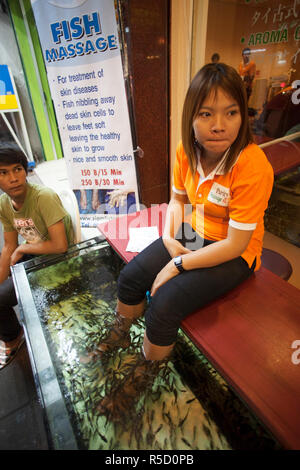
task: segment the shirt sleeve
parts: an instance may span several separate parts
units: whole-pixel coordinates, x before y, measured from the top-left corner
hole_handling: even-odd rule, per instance
[[[3,231],[6,232],[11,232],[16,231],[15,227],[12,224],[9,219],[8,219],[4,216],[1,215],[1,212],[0,214],[0,219],[3,226]]]
[[[186,166],[187,162],[183,162],[183,158],[184,154],[182,143],[180,143],[177,148],[176,151],[176,157],[173,172],[173,184],[172,189],[175,193],[184,195],[186,194],[186,190],[184,185],[183,172],[185,166]]]
[[[13,225],[11,220],[5,215],[4,215],[8,209],[7,206],[7,201],[4,200],[4,196],[6,195],[3,195],[0,199],[0,220],[3,226],[3,231],[6,232],[11,232],[16,231],[15,227]]]
[[[250,162],[237,170],[231,187],[231,197],[229,205],[229,225],[236,229],[245,230],[255,230],[258,222],[262,220],[272,191],[274,176],[272,167],[267,160],[260,164],[254,165]]]
[[[40,193],[38,199],[38,208],[43,218],[47,228],[63,219],[68,213],[64,208],[59,197],[52,189],[48,188],[44,188]]]

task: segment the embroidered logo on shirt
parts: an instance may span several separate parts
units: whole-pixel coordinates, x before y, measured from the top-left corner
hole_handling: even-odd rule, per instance
[[[221,206],[226,207],[229,205],[230,197],[230,192],[229,188],[226,187],[219,184],[215,182],[212,186],[207,199],[211,202]]]

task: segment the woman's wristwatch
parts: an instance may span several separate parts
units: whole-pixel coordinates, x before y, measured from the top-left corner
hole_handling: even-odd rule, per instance
[[[176,256],[178,257],[173,258],[174,263],[179,272],[181,273],[185,271],[182,265],[182,257],[180,256]]]

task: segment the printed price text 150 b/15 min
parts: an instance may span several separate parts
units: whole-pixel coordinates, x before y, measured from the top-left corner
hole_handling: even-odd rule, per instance
[[[102,169],[94,169],[93,172],[94,176],[107,176],[107,173],[108,175],[107,169],[100,168]],[[91,175],[91,170],[89,169],[81,169],[81,175],[85,177],[90,177]],[[115,174],[116,169],[115,171],[114,169],[113,174]]]

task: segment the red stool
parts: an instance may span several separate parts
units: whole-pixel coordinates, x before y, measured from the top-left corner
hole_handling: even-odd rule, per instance
[[[263,266],[270,271],[287,281],[290,277],[293,271],[292,267],[289,261],[285,257],[278,253],[270,249],[264,248],[263,247],[261,260]]]

